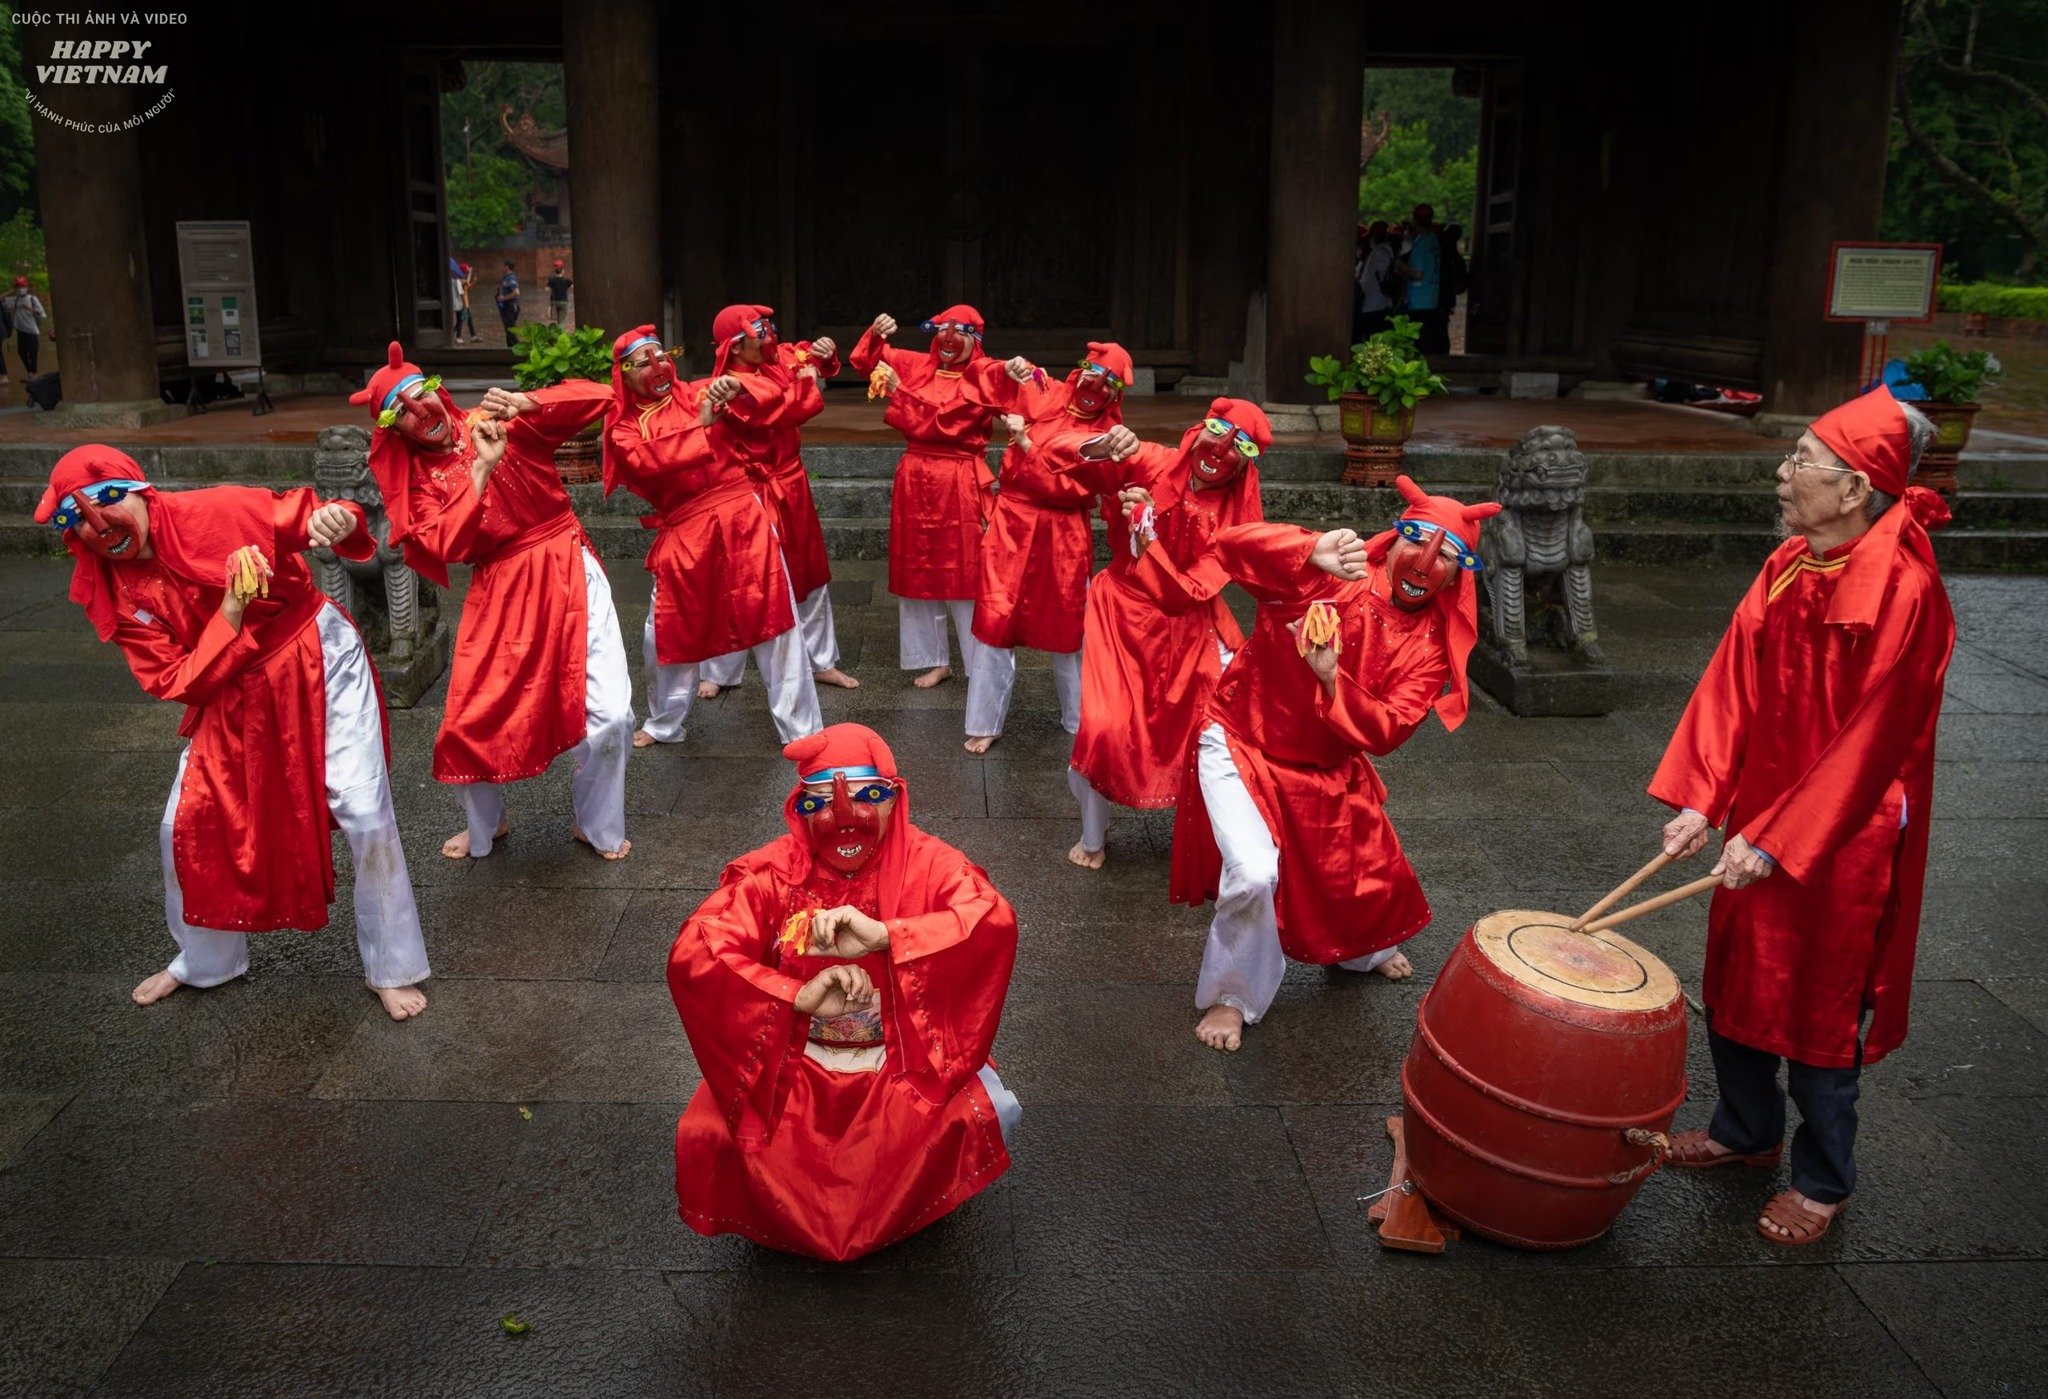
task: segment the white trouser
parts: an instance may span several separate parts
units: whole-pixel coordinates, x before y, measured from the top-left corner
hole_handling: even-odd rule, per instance
[[[431,974],[395,817],[383,743],[382,723],[376,682],[358,632],[331,602],[318,613],[326,698],[325,775],[327,805],[348,840],[354,864],[354,905],[360,956],[369,985],[387,989],[415,984]],[[167,925],[180,950],[168,970],[182,984],[203,988],[220,984],[248,971],[248,934],[192,927],[183,917],[184,903],[173,854],[173,828],[190,746],[180,757],[160,831]]]
[[[813,673],[804,652],[800,628],[793,627],[751,648],[767,690],[771,715],[783,744],[823,728]],[[643,659],[648,679],[649,716],[642,728],[659,743],[683,742],[700,677],[708,678],[710,668],[720,661],[735,659],[743,667],[746,651],[708,661],[659,666],[655,640],[654,601],[659,583],[650,593],[650,607],[642,638]]]
[[[1007,1146],[1021,1117],[1021,1105],[1015,1094],[1004,1085],[992,1065],[985,1064],[978,1070],[978,1076],[996,1112],[1000,1133]]]
[[[822,585],[795,605],[797,625],[807,660],[813,672],[822,672],[838,666],[839,651],[828,585]],[[724,688],[731,688],[741,684],[747,653],[742,651],[723,655],[702,663],[701,678]]]
[[[946,625],[949,614],[958,637],[967,683],[965,731],[969,737],[1001,735],[1014,682],[1015,658],[1011,649],[985,646],[972,635],[973,600],[899,599],[899,664],[903,669],[923,671],[950,664]]]
[[[1197,984],[1196,1005],[1201,1010],[1223,1003],[1237,1008],[1249,1023],[1257,1023],[1271,1005],[1284,975],[1286,960],[1279,941],[1275,901],[1280,855],[1271,833],[1234,764],[1222,726],[1213,723],[1204,729],[1199,740],[1198,769],[1202,795],[1222,859],[1218,893]],[[1348,970],[1369,971],[1396,954],[1395,947],[1337,963]]]
[[[1078,649],[1068,653],[1050,653],[1055,688],[1060,706],[1062,727],[1070,734],[1077,734],[1080,722],[1082,677],[1082,651]]]
[[[1080,770],[1068,767],[1067,778],[1070,790],[1080,805],[1082,822],[1081,849],[1092,854],[1104,848],[1111,804],[1108,799],[1098,792]]]
[[[582,554],[587,599],[585,704],[586,738],[573,748],[572,806],[577,826],[596,850],[616,851],[625,841],[625,777],[633,724],[629,665],[609,583],[595,556],[586,548]],[[501,783],[477,782],[459,786],[467,820],[471,857],[490,855],[497,830],[505,818],[505,800]]]

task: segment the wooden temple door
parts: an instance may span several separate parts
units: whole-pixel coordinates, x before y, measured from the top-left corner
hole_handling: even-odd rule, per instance
[[[1489,67],[1483,87],[1476,220],[1471,240],[1471,285],[1467,304],[1466,347],[1467,353],[1507,353],[1514,314],[1516,244],[1526,82],[1519,67]]]
[[[396,292],[401,334],[409,346],[438,347],[448,346],[453,323],[440,126],[439,58],[423,54],[404,55],[400,86],[400,127],[403,168],[402,240]]]

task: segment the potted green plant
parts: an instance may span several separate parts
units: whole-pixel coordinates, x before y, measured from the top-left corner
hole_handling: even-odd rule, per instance
[[[1345,484],[1385,486],[1398,474],[1413,427],[1416,404],[1428,396],[1448,392],[1442,378],[1430,370],[1426,359],[1417,348],[1420,325],[1406,316],[1394,316],[1386,329],[1351,347],[1349,357],[1312,356],[1306,382],[1326,388],[1330,400],[1339,402],[1340,430],[1347,441]]]
[[[518,388],[529,391],[577,378],[609,384],[611,372],[610,346],[604,329],[586,325],[569,332],[552,323],[538,322],[517,327],[513,332],[518,351],[512,370]],[[586,483],[601,479],[601,420],[567,440],[555,453],[558,472],[566,484]]]
[[[1923,453],[1915,472],[1915,483],[1948,495],[1955,493],[1957,460],[1969,437],[1973,420],[1980,407],[1979,396],[1984,387],[2002,374],[2002,366],[1995,356],[1983,350],[1959,351],[1945,341],[1937,341],[1906,356],[1904,366],[1907,378],[1926,392],[1926,398],[1913,404],[1935,422],[1936,439]]]

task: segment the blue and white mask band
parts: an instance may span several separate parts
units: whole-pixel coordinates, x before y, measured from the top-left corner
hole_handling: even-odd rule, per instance
[[[871,765],[859,765],[828,768],[803,776],[801,780],[805,785],[829,783],[837,776],[842,776],[850,782],[865,779],[878,779],[882,776],[877,768]]]
[[[391,408],[407,389],[424,381],[425,375],[416,373],[404,378],[389,391],[380,405],[380,411]]]

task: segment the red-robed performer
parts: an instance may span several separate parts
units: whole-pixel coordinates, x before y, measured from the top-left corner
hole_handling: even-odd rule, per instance
[[[1462,724],[1470,704],[1465,665],[1477,634],[1478,524],[1501,507],[1429,495],[1404,475],[1396,481],[1405,504],[1393,527],[1365,542],[1347,528],[1318,534],[1287,525],[1251,524],[1224,530],[1191,572],[1173,568],[1165,550],[1148,549],[1133,579],[1169,610],[1208,606],[1228,581],[1238,581],[1259,605],[1253,633],[1217,684],[1184,776],[1176,821],[1169,895],[1177,903],[1216,902],[1197,988],[1198,1039],[1232,1052],[1278,994],[1286,958],[1403,978],[1413,970],[1398,946],[1428,924],[1431,910],[1384,809],[1385,789],[1368,756],[1390,754],[1411,736],[1433,709],[1449,731]]]
[[[972,636],[972,618],[979,581],[982,531],[994,502],[994,481],[985,456],[997,410],[982,383],[993,366],[983,355],[984,320],[972,306],[955,305],[922,324],[932,338],[928,353],[901,350],[886,343],[899,327],[891,315],[879,315],[850,353],[851,368],[871,377],[871,396],[882,393],[889,400],[884,421],[904,435],[907,447],[898,464],[892,488],[889,543],[889,591],[898,598],[900,667],[923,672],[912,682],[919,688],[933,688],[951,676],[946,623],[950,613],[967,673],[966,735],[992,739],[1001,733],[1013,680],[1014,653],[984,646]]]
[[[771,306],[731,305],[718,312],[713,323],[714,378],[734,373],[764,377],[780,395],[732,399],[725,408],[735,444],[775,506],[784,553],[798,605],[798,622],[816,682],[857,689],[859,681],[841,669],[829,591],[830,564],[801,451],[801,426],[824,409],[820,379],[839,372],[836,343],[829,337],[791,343],[780,341]],[[744,651],[724,656],[704,666],[699,697],[708,698],[740,682],[746,658]]]
[[[1946,523],[1947,510],[1932,492],[1908,484],[1934,426],[1880,388],[1817,418],[1776,472],[1782,522],[1791,537],[1772,554],[1739,606],[1666,751],[1649,793],[1682,813],[1664,828],[1666,852],[1685,858],[1703,847],[1713,826],[1728,832],[1715,870],[1724,880],[1710,911],[1703,994],[1720,1098],[1709,1128],[1673,1138],[1672,1166],[1776,1165],[1783,1149],[1785,1094],[1776,1081],[1781,1058],[1803,1122],[1791,1145],[1791,1187],[1769,1201],[1756,1226],[1773,1243],[1802,1245],[1822,1236],[1854,1188],[1859,1073],[1904,1041],[1927,859],[1936,725],[1956,629],[1926,528]]]
[[[1020,645],[1049,652],[1063,728],[1077,734],[1081,716],[1081,654],[1094,542],[1089,517],[1097,499],[1089,484],[1070,473],[1079,463],[1081,446],[1121,424],[1121,399],[1133,373],[1129,354],[1118,344],[1089,342],[1087,358],[1058,385],[1021,358],[1007,362],[1005,374],[984,376],[984,384],[1010,417],[1012,440],[1002,459],[996,504],[984,539],[973,631],[983,645],[1008,650]],[[968,751],[985,752],[991,740],[969,739]]]
[[[381,689],[353,622],[318,590],[300,553],[310,547],[330,548],[348,559],[367,559],[377,547],[357,504],[320,501],[310,488],[279,492],[231,485],[158,495],[132,458],[95,443],[69,451],[56,463],[34,518],[56,529],[75,561],[70,590],[102,640],[116,643],[145,692],[188,708],[179,732],[187,739],[160,826],[166,919],[179,951],[168,967],[135,987],[134,1001],[148,1005],[184,986],[212,987],[248,971],[248,934],[287,928],[321,929],[335,895],[330,830],[343,830],[354,858],[357,938],[367,983],[392,1019],[406,1020],[427,1006],[417,986],[430,972],[391,798]]]
[[[649,717],[633,739],[635,747],[683,741],[703,662],[720,656],[752,652],[764,678],[772,717],[784,743],[823,727],[814,682],[796,625],[795,602],[771,512],[733,442],[722,410],[737,394],[772,401],[782,392],[759,375],[717,377],[700,389],[680,381],[651,324],[615,338],[612,401],[607,417],[603,481],[607,496],[623,484],[654,508],[640,523],[658,531],[645,563],[654,580],[642,642],[649,694]]]
[[[1160,550],[1180,569],[1193,568],[1220,530],[1263,520],[1256,460],[1273,439],[1267,415],[1247,401],[1219,397],[1203,420],[1187,429],[1177,450],[1141,442],[1128,427],[1114,427],[1100,443],[1086,444],[1069,474],[1103,494],[1112,561],[1089,585],[1083,654],[1081,724],[1070,760],[1067,779],[1081,809],[1082,831],[1068,858],[1083,867],[1100,868],[1105,861],[1109,803],[1156,809],[1177,803],[1187,756],[1217,679],[1245,639],[1220,595],[1205,607],[1170,616],[1129,579],[1144,546]],[[1139,507],[1127,517],[1125,503]]]
[[[1002,1174],[1009,1164],[1005,1141],[1021,1111],[988,1062],[1016,953],[1016,917],[982,871],[953,847],[910,824],[908,789],[886,744],[866,727],[840,723],[785,747],[799,777],[783,809],[790,833],[732,862],[716,892],[683,925],[671,951],[667,980],[704,1080],[677,1125],[676,1158],[679,1214],[699,1234],[737,1233],[775,1249],[841,1262],[897,1242],[953,1210]]]
[[[467,827],[441,847],[448,858],[486,857],[509,829],[502,784],[539,775],[564,751],[573,752],[574,835],[610,859],[625,858],[624,780],[632,730],[630,675],[608,579],[587,541],[553,461],[556,447],[601,415],[612,399],[606,386],[576,379],[526,394],[490,389],[476,412],[464,417],[438,381],[404,360],[400,344],[391,342],[387,362],[350,401],[367,405],[377,422],[368,459],[389,511],[391,543],[402,545],[409,566],[444,588],[450,563],[468,563],[474,571],[457,632],[443,719],[434,748],[433,776],[460,787]]]

